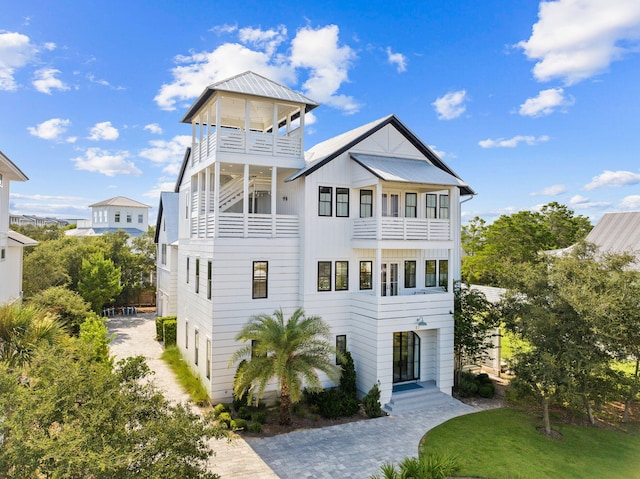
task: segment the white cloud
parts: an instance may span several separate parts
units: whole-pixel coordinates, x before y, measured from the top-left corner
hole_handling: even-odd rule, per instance
[[[539,192],[531,193],[531,196],[556,196],[561,194],[567,191],[566,185],[557,184],[544,188]]]
[[[55,50],[56,48],[56,44],[53,42],[46,42],[43,46],[46,50],[51,51]]]
[[[347,45],[339,46],[339,28],[334,24],[316,29],[305,27],[297,31],[295,38],[292,40],[290,61],[293,67],[309,69],[309,75],[303,86],[304,92],[313,99],[349,113],[356,113],[360,107],[353,97],[337,93],[342,84],[348,81],[348,70],[356,56],[354,51]]]
[[[34,58],[37,52],[37,48],[31,43],[28,36],[15,32],[0,32],[0,90],[4,90],[11,91],[17,88],[14,76],[16,70],[25,66]]]
[[[340,46],[338,39],[339,27],[332,25],[317,29],[306,27],[298,30],[290,45],[286,44],[286,28],[282,26],[269,30],[246,28],[238,30],[239,43],[224,43],[210,52],[199,52],[174,57],[177,66],[172,69],[173,82],[162,85],[154,100],[161,109],[174,110],[177,103],[185,103],[200,95],[205,86],[238,74],[250,70],[283,84],[294,84],[296,79],[296,68],[308,71],[307,79],[302,86],[305,93],[313,99],[350,113],[356,112],[360,105],[351,97],[337,93],[341,85],[349,79],[347,74],[355,55],[352,49],[346,45]]]
[[[520,107],[519,114],[525,116],[537,117],[551,114],[557,107],[573,105],[574,101],[573,98],[565,98],[563,88],[554,88],[540,91],[537,97],[527,99]]]
[[[34,127],[28,127],[27,129],[30,134],[39,138],[49,140],[59,140],[60,138],[66,131],[71,122],[69,119],[53,118],[41,123]]]
[[[406,72],[407,66],[406,68],[407,60],[406,56],[400,53],[393,53],[389,46],[386,50],[389,63],[396,66],[398,73]]]
[[[276,65],[270,63],[272,59],[265,53],[252,50],[242,45],[235,43],[227,43],[220,46],[213,51],[196,53],[186,56],[175,56],[175,62],[179,65],[172,69],[173,82],[162,85],[154,100],[161,109],[168,110],[176,110],[176,102],[183,102],[198,97],[206,86],[216,82],[249,70],[253,71],[277,82],[284,83],[294,80],[295,76],[289,66],[280,64]]]
[[[120,151],[113,154],[105,150],[98,148],[90,148],[85,151],[84,156],[71,159],[75,164],[76,169],[99,173],[110,177],[118,175],[139,175],[143,172],[133,164],[135,163],[126,160],[130,155],[125,151]]]
[[[159,182],[150,190],[143,194],[143,196],[151,198],[160,198],[160,193],[169,191],[170,192],[174,192],[176,180],[170,181],[163,181],[166,179],[161,178]]]
[[[612,62],[621,58],[628,52],[637,51],[637,42],[640,37],[640,2],[636,0],[560,0],[556,1],[542,1],[539,8],[538,19],[528,40],[519,42],[517,46],[523,49],[528,58],[537,62],[532,70],[538,81],[548,81],[555,78],[559,78],[569,85],[591,77],[606,70]]]
[[[54,76],[60,73],[60,70],[49,68],[44,68],[36,71],[34,74],[35,79],[32,83],[36,90],[42,93],[49,94],[50,96],[52,88],[63,91],[69,90],[69,86],[67,85],[59,79]]]
[[[163,140],[155,140],[149,141],[150,148],[143,149],[138,155],[155,163],[165,165],[163,171],[172,174],[177,174],[179,170],[187,147],[191,146],[191,135],[178,135],[169,141]]]
[[[622,199],[619,206],[623,209],[634,210],[640,210],[640,195],[631,195]]]
[[[599,208],[611,206],[611,203],[607,202],[592,202],[587,198],[583,196],[579,195],[575,195],[568,201],[568,206],[575,209],[582,209]]]
[[[466,108],[465,102],[467,99],[467,94],[466,90],[460,90],[458,91],[450,92],[441,97],[437,98],[432,104],[438,114],[438,118],[442,120],[449,120],[457,118],[465,112]]]
[[[592,178],[592,181],[583,187],[587,190],[591,190],[603,187],[618,187],[632,185],[640,183],[640,174],[627,171],[612,171],[606,170],[602,173]]]
[[[237,25],[231,25],[225,24],[223,25],[215,26],[208,30],[220,35],[221,34],[227,34],[232,33],[238,30],[238,29]]]
[[[241,42],[245,44],[250,44],[262,49],[270,56],[272,56],[276,50],[278,46],[286,40],[287,29],[283,24],[274,29],[264,30],[257,28],[246,27],[239,30],[239,37]]]
[[[500,139],[488,139],[477,142],[483,148],[494,148],[501,147],[512,148],[523,142],[531,146],[535,145],[539,143],[549,141],[549,136],[545,135],[540,136],[536,138],[535,136],[528,136],[518,135],[514,137],[509,139],[498,138]]]
[[[104,140],[115,140],[119,137],[119,133],[117,129],[113,127],[110,121],[98,123],[91,128],[90,133],[88,139],[95,141]]]
[[[144,126],[144,130],[147,130],[154,134],[162,134],[163,130],[162,129],[158,123],[151,123],[153,124],[148,124]]]
[[[431,150],[441,159],[443,159],[446,157],[451,157],[451,155],[450,155],[444,151],[437,149],[438,148],[434,145],[428,145]]]

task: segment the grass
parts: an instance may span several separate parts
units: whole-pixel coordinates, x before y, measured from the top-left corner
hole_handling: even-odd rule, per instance
[[[179,350],[176,346],[170,346],[161,354],[161,359],[165,361],[176,376],[179,383],[195,403],[201,405],[207,403],[209,399],[209,395],[198,377],[192,371],[183,359]]]
[[[579,478],[584,479],[609,477],[620,479],[640,477],[640,435],[635,427],[631,433],[614,430],[555,423],[551,426],[562,435],[562,439],[551,439],[538,432],[536,427],[541,425],[540,419],[524,411],[510,408],[501,408],[457,417],[429,431],[421,441],[420,454],[424,455],[433,452],[455,451],[458,455],[461,468],[458,473],[461,478],[469,476],[490,479],[550,479]]]

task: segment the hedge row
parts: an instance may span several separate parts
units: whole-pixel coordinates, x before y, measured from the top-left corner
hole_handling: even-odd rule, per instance
[[[166,316],[164,317],[157,317],[155,321],[156,331],[156,340],[163,342],[165,347],[171,346],[176,344],[177,330],[177,316]]]

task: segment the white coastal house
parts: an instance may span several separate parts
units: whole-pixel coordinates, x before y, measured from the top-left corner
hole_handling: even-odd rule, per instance
[[[193,145],[187,150],[175,190],[179,200],[163,195],[158,221],[158,296],[164,312],[178,314],[178,345],[184,357],[204,381],[214,401],[231,399],[235,367],[229,367],[229,358],[241,345],[233,339],[251,315],[283,309],[286,318],[299,306],[309,315],[320,315],[331,327],[338,349],[351,351],[356,366],[358,394],[363,395],[379,381],[382,404],[390,400],[395,385],[427,381],[450,396],[453,380],[453,283],[460,278],[460,197],[476,194],[444,162],[393,114],[323,142],[304,152],[304,115],[319,105],[311,99],[254,73],[248,72],[207,87],[181,120],[192,125]]]
[[[9,229],[10,185],[11,181],[28,181],[27,176],[0,150],[0,304],[17,302],[22,298],[23,252],[24,246],[37,246],[38,242],[26,236]]]
[[[96,236],[104,234],[108,232],[115,232],[119,230],[123,230],[131,237],[137,237],[147,232],[149,224],[148,215],[150,206],[123,196],[117,196],[88,206],[92,209],[91,220],[79,220],[75,229],[68,230],[64,233],[69,236]]]

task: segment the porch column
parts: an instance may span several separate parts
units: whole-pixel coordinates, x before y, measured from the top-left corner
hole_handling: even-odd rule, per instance
[[[273,107],[272,133],[272,139],[273,143],[272,150],[272,154],[274,157],[277,153],[277,149],[278,127],[279,129],[278,120],[278,104],[274,102]],[[274,192],[272,189],[272,197]]]
[[[220,121],[221,115],[221,110],[222,98],[221,96],[216,100],[215,107],[215,122],[214,124],[216,132],[216,139],[215,148],[216,152],[219,148],[220,138],[220,127],[221,125]],[[219,180],[218,185],[219,187]],[[218,176],[218,174],[215,175]]]
[[[459,245],[461,244],[461,209],[459,188],[454,187],[449,190],[450,204],[450,236],[452,243],[454,246],[450,251],[450,270],[448,291],[453,291],[453,282],[461,280],[461,262],[460,249]]]
[[[376,186],[376,200],[375,207],[376,229],[376,240],[380,241],[382,238],[382,188],[380,182]]]
[[[251,130],[250,119],[251,108],[250,110],[251,101],[247,98],[245,101],[245,124],[244,137],[245,135],[244,144],[244,148],[245,154],[249,149],[249,134]]]
[[[213,220],[214,222],[213,237],[216,238],[218,237],[219,225],[219,212],[220,190],[220,164],[217,160],[214,164],[214,189]]]
[[[244,237],[248,237],[248,225],[249,203],[249,165],[245,163],[244,168],[244,173],[243,196],[243,210],[244,232]]]
[[[300,142],[302,155],[304,156],[304,135],[305,115],[305,111],[306,105],[302,105],[300,108]],[[287,118],[288,126],[287,124],[288,133],[290,129],[290,123],[291,117],[290,114]]]
[[[276,238],[277,234],[277,210],[276,212],[277,204],[277,167],[273,165],[272,169],[271,184],[271,209],[272,231],[272,237]]]
[[[382,294],[381,275],[382,253],[382,249],[378,247],[376,250],[376,255],[374,263],[374,267],[372,269],[372,279],[374,295],[379,298]]]
[[[205,168],[205,181],[204,188],[205,186],[204,208],[205,232],[205,237],[210,237],[211,233],[212,233],[209,228],[209,213],[211,198],[211,170],[210,166]],[[208,144],[208,136],[207,138],[207,146]]]

